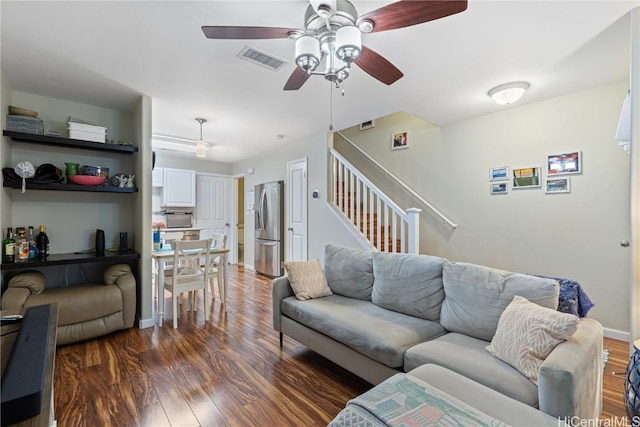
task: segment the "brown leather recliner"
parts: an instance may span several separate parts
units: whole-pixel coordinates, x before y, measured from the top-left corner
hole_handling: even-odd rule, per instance
[[[40,271],[27,271],[11,278],[6,291],[2,296],[2,310],[20,311],[25,308],[43,304],[58,303],[58,320],[57,343],[59,345],[71,343],[104,335],[118,330],[130,328],[134,325],[136,309],[136,282],[128,264],[116,264],[107,268],[103,274],[104,284],[92,284],[77,286],[45,288],[46,278]]]

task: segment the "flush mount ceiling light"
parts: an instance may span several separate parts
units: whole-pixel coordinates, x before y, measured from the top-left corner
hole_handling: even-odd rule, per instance
[[[195,119],[200,125],[200,137],[196,142],[196,156],[202,158],[206,157],[207,145],[205,140],[203,139],[202,134],[202,124],[206,122],[207,120],[203,118],[197,118]]]
[[[496,86],[487,93],[498,105],[508,105],[517,102],[523,95],[525,91],[529,88],[529,84],[526,82],[513,82]]]

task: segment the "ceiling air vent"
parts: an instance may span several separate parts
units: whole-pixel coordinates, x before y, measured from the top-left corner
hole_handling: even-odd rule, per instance
[[[246,46],[238,53],[237,58],[244,60],[269,69],[275,71],[276,71],[286,64],[288,61],[275,57],[269,54],[248,46]]]

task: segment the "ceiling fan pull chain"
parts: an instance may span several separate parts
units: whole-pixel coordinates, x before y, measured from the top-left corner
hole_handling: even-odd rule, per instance
[[[333,126],[333,86],[331,82],[329,82],[330,92],[330,123],[329,130],[332,131],[333,131],[334,127]]]

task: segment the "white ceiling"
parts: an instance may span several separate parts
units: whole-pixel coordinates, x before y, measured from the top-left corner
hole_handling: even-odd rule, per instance
[[[271,26],[301,28],[308,0],[256,1],[4,1],[0,3],[1,25],[1,68],[14,90],[117,109],[129,108],[142,93],[153,99],[153,133],[195,139],[200,135],[196,117],[206,118],[202,136],[214,146],[208,153],[209,160],[235,162],[285,143],[326,133],[331,122],[331,93],[328,81],[313,75],[299,91],[281,90],[295,66],[292,61],[294,44],[291,40],[211,40],[204,37],[201,25]],[[403,110],[436,124],[441,125],[507,108],[495,105],[486,94],[491,87],[507,82],[525,80],[532,85],[519,105],[628,78],[630,43],[628,11],[640,5],[638,1],[499,1],[469,0],[468,9],[460,14],[408,28],[364,35],[362,43],[386,57],[404,73],[404,78],[387,87],[356,67],[344,87],[345,93],[333,90],[333,124],[337,130]],[[237,54],[246,44],[291,62],[276,72],[236,59]],[[361,15],[390,1],[352,1]]]

